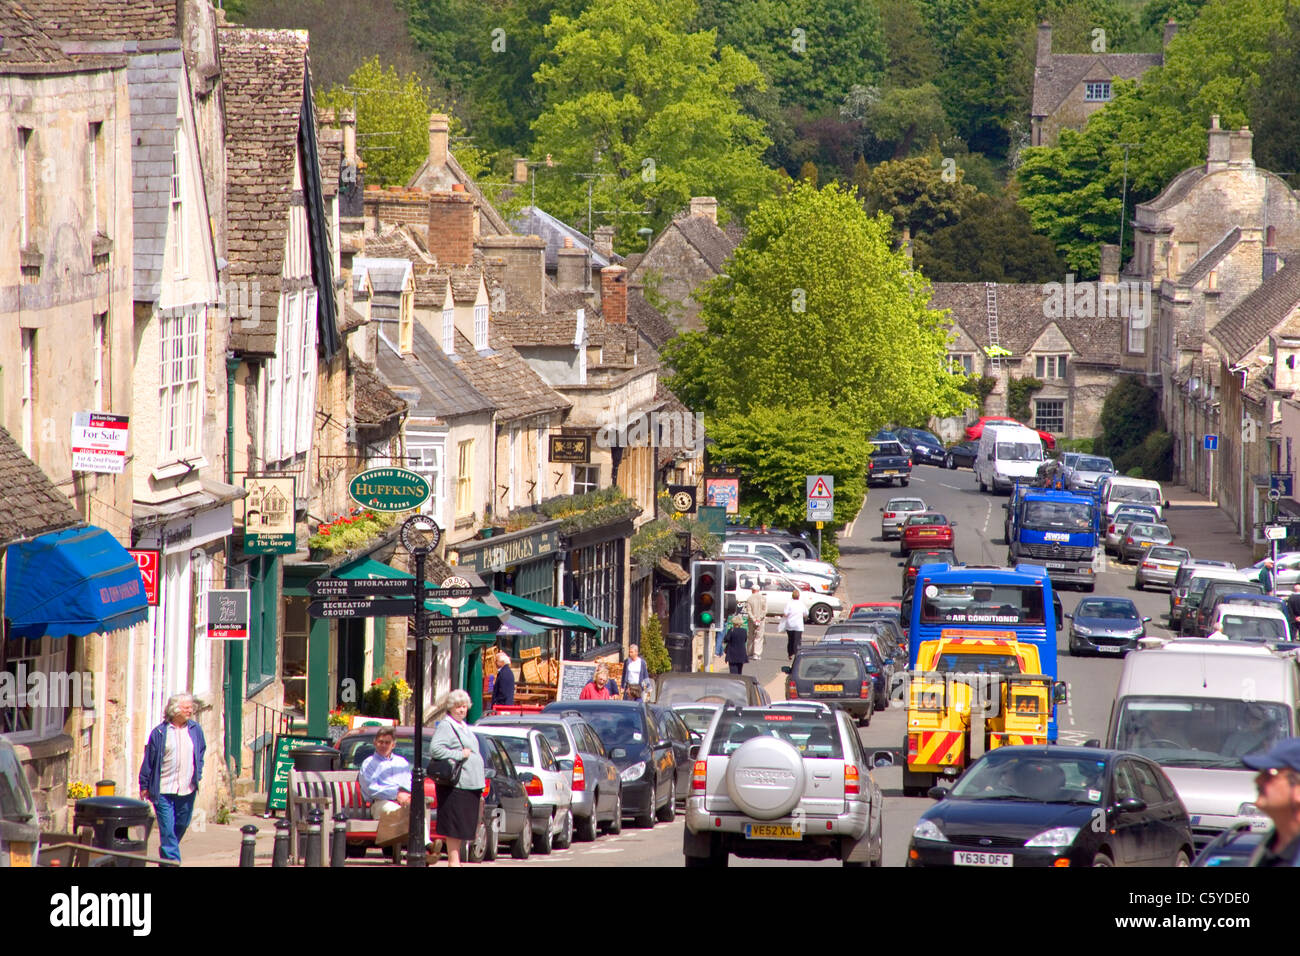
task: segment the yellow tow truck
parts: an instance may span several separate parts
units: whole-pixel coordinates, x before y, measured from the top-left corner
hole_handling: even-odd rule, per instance
[[[981,753],[1007,745],[1046,745],[1053,700],[1064,700],[1064,684],[1055,689],[1052,677],[1042,674],[1038,650],[1033,644],[1018,642],[1013,631],[944,629],[939,639],[920,643],[916,668],[909,683],[903,790],[905,796],[924,796],[941,778],[955,778]],[[982,722],[982,733],[972,735],[972,726]]]

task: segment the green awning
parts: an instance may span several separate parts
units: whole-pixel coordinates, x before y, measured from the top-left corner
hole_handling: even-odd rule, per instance
[[[372,559],[368,559],[347,569],[336,573],[334,577],[353,580],[395,579],[415,579],[413,575],[381,563]]]
[[[499,600],[502,605],[527,616],[539,624],[553,628],[582,630],[598,632],[613,625],[569,609],[547,605],[504,592],[493,591],[493,595]]]
[[[522,613],[514,612],[509,612],[509,616],[505,618],[497,634],[507,636],[537,636],[547,634],[551,628],[535,621]]]
[[[503,610],[471,599],[456,610],[455,616],[466,617],[491,617],[496,618],[504,616]],[[453,609],[444,602],[429,600],[425,602],[426,609],[434,613],[448,617],[453,617]]]

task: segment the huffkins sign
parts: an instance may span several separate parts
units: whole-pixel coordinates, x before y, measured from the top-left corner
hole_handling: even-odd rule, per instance
[[[362,507],[381,512],[401,512],[420,508],[430,498],[431,490],[429,482],[417,473],[402,468],[382,467],[366,471],[356,476],[349,484],[349,496]]]

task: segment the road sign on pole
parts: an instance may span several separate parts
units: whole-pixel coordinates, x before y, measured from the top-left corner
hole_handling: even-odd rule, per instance
[[[335,597],[362,597],[370,595],[412,595],[415,590],[416,580],[408,578],[346,579],[334,578],[319,578],[308,582],[309,596],[326,598]]]
[[[460,576],[449,576],[442,581],[440,586],[441,596],[436,593],[432,599],[440,601],[453,608],[460,608],[469,601],[470,593],[461,594],[460,591],[473,592],[473,587],[470,581]],[[426,597],[430,593],[426,591]]]
[[[834,479],[832,475],[806,475],[806,497],[807,509],[806,520],[810,522],[825,521],[832,521],[834,512]]]
[[[1279,525],[1272,525],[1264,527],[1264,536],[1266,540],[1274,541],[1286,539],[1287,534],[1287,527]]]
[[[347,618],[370,617],[409,616],[415,613],[416,603],[413,598],[402,599],[360,598],[361,599],[315,601],[309,604],[308,613],[313,618]]]
[[[1205,451],[1213,451],[1217,450],[1218,434],[1207,434],[1203,436],[1203,446]]]

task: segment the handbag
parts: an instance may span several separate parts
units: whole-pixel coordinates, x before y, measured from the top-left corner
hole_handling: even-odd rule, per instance
[[[468,757],[463,757],[458,760],[453,760],[449,758],[431,758],[427,768],[428,775],[437,786],[449,786],[453,787],[457,785]],[[465,747],[457,729],[453,726],[453,731],[456,735],[459,742]]]

